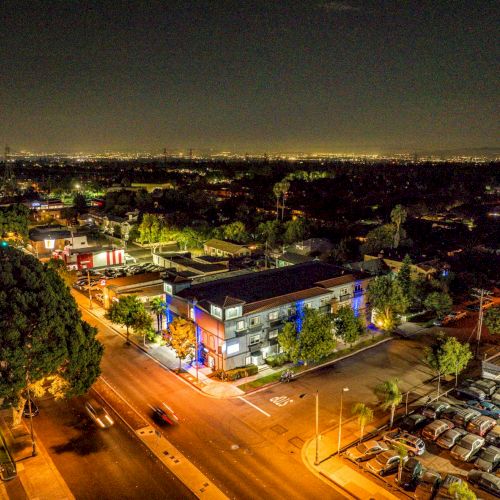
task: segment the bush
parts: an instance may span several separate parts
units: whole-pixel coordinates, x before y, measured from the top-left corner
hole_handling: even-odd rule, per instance
[[[247,377],[258,373],[258,367],[252,364],[245,367],[237,368],[228,371],[218,370],[210,374],[210,378],[217,378],[223,381],[232,381]]]
[[[280,354],[271,355],[266,358],[265,361],[269,366],[274,367],[278,367],[282,366],[286,363],[289,362],[289,358],[287,354],[285,353],[278,353]]]

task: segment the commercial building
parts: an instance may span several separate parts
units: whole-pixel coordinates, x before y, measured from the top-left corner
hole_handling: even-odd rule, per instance
[[[352,307],[358,315],[367,316],[365,294],[370,277],[362,273],[349,273],[340,267],[316,261],[286,267],[225,277],[210,276],[204,281],[199,282],[178,276],[165,277],[164,284],[167,324],[176,316],[192,319],[196,326],[199,349],[198,358],[213,369],[230,369],[251,364],[263,364],[266,357],[279,351],[277,338],[286,321],[294,320],[299,323],[306,308],[313,308],[325,312],[333,311],[340,306],[347,305]]]
[[[86,235],[71,231],[60,225],[48,225],[46,226],[39,226],[32,228],[29,232],[29,249],[38,257],[45,257],[50,258],[54,250],[64,250],[65,248],[78,249],[89,247]]]

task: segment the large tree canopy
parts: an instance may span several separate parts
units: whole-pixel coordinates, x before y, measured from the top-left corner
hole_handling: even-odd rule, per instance
[[[68,397],[85,393],[99,376],[103,347],[95,338],[96,330],[81,319],[81,315],[68,289],[56,272],[44,266],[34,258],[11,248],[0,249],[0,281],[2,285],[0,289],[0,397],[15,405],[25,402],[26,376],[28,371],[31,383],[39,385],[51,381],[57,385],[57,395]]]

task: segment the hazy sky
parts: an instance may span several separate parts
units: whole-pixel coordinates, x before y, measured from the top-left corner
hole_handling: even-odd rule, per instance
[[[484,0],[357,0],[335,1],[291,0],[180,0],[150,1],[3,0],[0,4],[0,145],[9,144],[13,150],[61,151],[146,150],[209,148],[244,151],[355,151],[410,150],[498,145],[498,57],[499,2]]]

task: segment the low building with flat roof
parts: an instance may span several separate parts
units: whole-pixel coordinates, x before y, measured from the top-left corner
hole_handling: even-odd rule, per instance
[[[317,261],[257,272],[249,272],[228,277],[209,276],[210,280],[199,282],[177,276],[165,277],[164,284],[167,324],[177,315],[192,320],[196,325],[199,347],[198,358],[214,370],[225,370],[252,364],[263,364],[266,357],[279,352],[278,334],[286,322],[300,318],[306,308],[314,308],[324,312],[331,312],[344,305],[352,307],[357,315],[368,317],[365,294],[370,277],[363,273],[354,272],[350,273],[340,267]]]
[[[214,256],[231,257],[239,257],[249,255],[251,254],[251,250],[247,246],[233,243],[223,240],[215,239],[211,239],[204,243],[204,252],[208,255]]]

